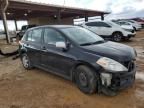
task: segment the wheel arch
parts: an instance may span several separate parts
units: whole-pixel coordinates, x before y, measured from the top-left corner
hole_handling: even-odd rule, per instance
[[[72,68],[71,71],[71,79],[74,83],[75,81],[75,69],[80,66],[82,65],[87,66],[93,70],[98,74],[97,70],[98,71],[100,70],[98,69],[97,69],[91,64],[87,62],[79,60]]]
[[[115,33],[121,33],[123,37],[123,33],[120,31],[115,31],[112,33],[112,37]]]
[[[20,56],[25,53],[27,53],[27,50],[24,48],[19,51]]]

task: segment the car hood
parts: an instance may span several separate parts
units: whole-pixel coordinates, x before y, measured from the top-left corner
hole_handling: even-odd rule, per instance
[[[93,54],[104,57],[107,57],[115,60],[121,62],[125,61],[129,61],[135,59],[136,55],[136,54],[133,48],[129,46],[113,42],[109,41],[103,43],[92,45],[86,46],[82,46],[82,48],[83,48],[85,52]]]

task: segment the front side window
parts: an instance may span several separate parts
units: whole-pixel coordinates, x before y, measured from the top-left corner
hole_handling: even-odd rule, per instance
[[[99,25],[102,27],[108,27],[111,26],[106,23],[104,22],[99,22]]]
[[[90,22],[85,24],[88,26],[100,27],[102,26],[101,23],[101,22]]]
[[[27,40],[30,41],[31,41],[35,43],[41,43],[41,41],[42,29],[35,29],[31,31],[30,31],[27,36]]]
[[[56,42],[65,42],[65,38],[61,35],[62,34],[57,31],[53,29],[47,28],[46,28],[44,32],[44,43],[54,45],[56,45]]]
[[[98,25],[94,22],[90,22],[85,24],[88,26],[96,26]]]

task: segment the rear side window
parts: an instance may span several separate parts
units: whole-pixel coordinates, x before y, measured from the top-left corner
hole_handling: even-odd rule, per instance
[[[65,42],[65,38],[61,35],[62,34],[57,31],[53,29],[47,28],[46,27],[44,34],[44,43],[54,45],[56,45],[56,42]]]
[[[85,25],[90,26],[103,27],[108,27],[109,25],[104,22],[92,22],[88,23]]]
[[[95,22],[90,22],[85,24],[88,26],[97,26],[97,23]]]
[[[41,43],[41,41],[42,29],[35,29],[31,31],[27,34],[27,40],[30,41],[34,42],[35,43]]]

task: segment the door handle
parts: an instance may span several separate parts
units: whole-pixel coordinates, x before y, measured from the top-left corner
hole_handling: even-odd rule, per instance
[[[46,50],[46,47],[44,46],[43,45],[42,50]]]
[[[26,44],[26,46],[29,46],[29,44]]]

